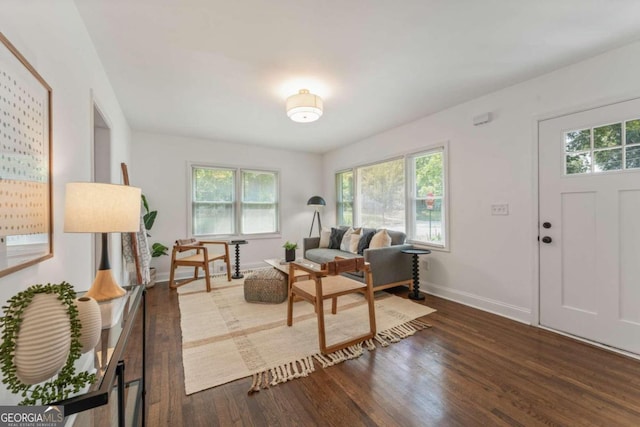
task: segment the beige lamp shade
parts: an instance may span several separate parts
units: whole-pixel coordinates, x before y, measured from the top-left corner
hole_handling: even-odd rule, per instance
[[[64,232],[85,233],[137,232],[140,227],[140,211],[141,189],[123,185],[83,182],[66,183]]]
[[[287,98],[286,103],[286,108],[288,117],[295,122],[306,123],[312,122],[317,120],[323,115],[323,101],[319,96],[312,94],[306,89],[301,89],[298,94],[293,95]]]
[[[109,262],[107,233],[116,232],[138,232],[140,224],[141,189],[129,186],[99,183],[77,182],[75,183],[66,183],[64,232],[77,233],[102,233],[102,254],[99,268],[94,281],[91,287],[84,296],[93,298],[100,303],[123,296],[126,292],[116,282],[112,274]]]

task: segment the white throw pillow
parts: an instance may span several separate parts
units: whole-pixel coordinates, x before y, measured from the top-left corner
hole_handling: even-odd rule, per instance
[[[321,232],[320,237],[319,248],[328,248],[329,246],[331,232],[331,228],[323,228]]]
[[[353,227],[349,227],[343,236],[340,247],[340,250],[347,252],[349,251],[350,247],[350,241],[351,235],[354,231]]]
[[[388,233],[386,229],[380,229],[373,237],[370,243],[369,248],[373,249],[378,248],[387,247],[391,246],[391,238]]]
[[[356,234],[355,232],[351,234],[349,251],[354,254],[358,252],[358,248],[359,242],[362,236],[360,233]]]

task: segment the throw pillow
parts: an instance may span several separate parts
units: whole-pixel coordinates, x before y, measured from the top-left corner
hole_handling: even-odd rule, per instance
[[[391,246],[391,238],[388,233],[386,229],[381,229],[373,236],[370,243],[369,248],[378,248],[387,247]]]
[[[355,232],[351,234],[349,251],[352,253],[356,254],[358,250],[359,243],[362,237],[362,235],[360,234],[356,234]]]
[[[329,246],[331,233],[331,229],[323,228],[321,232],[320,237],[319,248],[328,248]]]
[[[368,248],[369,248],[371,240],[375,234],[375,231],[371,231],[364,234],[363,234],[359,241],[358,245],[357,252],[359,255],[363,255],[364,250]]]
[[[341,243],[344,235],[347,230],[338,228],[331,228],[330,239],[328,248],[331,249],[340,249]]]
[[[350,243],[350,237],[354,230],[352,227],[349,227],[344,234],[339,248],[341,250],[347,252],[349,251]]]

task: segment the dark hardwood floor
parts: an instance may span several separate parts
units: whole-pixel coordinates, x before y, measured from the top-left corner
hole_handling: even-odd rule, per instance
[[[166,282],[148,290],[147,299],[148,358],[147,426],[301,426],[324,425],[349,426],[473,426],[477,425],[536,426],[640,426],[640,361],[610,352],[546,331],[429,295],[425,303],[439,311],[424,318],[434,326],[386,348],[380,348],[361,357],[326,369],[319,368],[309,377],[292,381],[248,396],[251,378],[244,379],[188,396],[184,392],[179,313],[176,291],[169,291]],[[139,343],[133,342],[126,374],[136,375],[140,368]],[[395,289],[396,294],[406,296],[406,289]]]

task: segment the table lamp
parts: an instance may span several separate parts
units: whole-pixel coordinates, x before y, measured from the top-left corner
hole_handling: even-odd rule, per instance
[[[319,236],[321,233],[321,222],[320,218],[319,207],[327,205],[325,201],[322,197],[318,196],[312,196],[307,202],[307,206],[315,206],[314,214],[310,230],[309,237],[311,237],[312,232],[316,216],[317,216],[318,220],[318,226]]]
[[[140,227],[141,188],[121,185],[87,182],[66,183],[64,231],[74,233],[102,233],[102,244],[100,265],[94,281],[90,289],[84,296],[91,297],[99,302],[108,301],[125,295],[126,291],[117,284],[112,274],[109,262],[108,241],[108,233],[119,232],[137,232]]]

